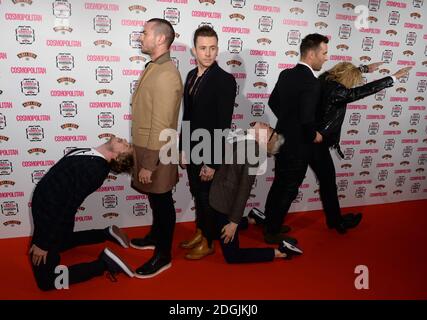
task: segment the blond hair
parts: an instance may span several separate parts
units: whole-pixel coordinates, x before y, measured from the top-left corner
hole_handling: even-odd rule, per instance
[[[359,68],[348,62],[340,62],[328,71],[326,78],[326,80],[335,81],[341,84],[347,88],[351,88],[355,86],[361,85],[363,83],[362,74],[361,70]]]

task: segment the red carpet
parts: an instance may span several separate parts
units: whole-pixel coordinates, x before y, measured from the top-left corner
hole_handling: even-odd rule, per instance
[[[185,251],[177,247],[178,243],[194,231],[193,223],[177,223],[174,244],[174,258],[172,268],[154,278],[144,280],[118,275],[118,282],[111,282],[105,277],[100,277],[87,282],[71,286],[69,290],[42,292],[36,287],[26,254],[29,238],[24,238],[0,240],[0,251],[2,255],[0,299],[275,299],[427,299],[427,209],[427,200],[355,208],[345,208],[344,212],[363,211],[364,217],[359,227],[344,236],[326,228],[321,211],[289,214],[287,222],[292,228],[291,235],[298,239],[304,255],[289,261],[278,259],[271,263],[243,265],[227,265],[224,261],[218,245],[216,254],[199,261],[188,261],[184,259]],[[77,248],[63,254],[63,264],[88,261],[96,257],[105,246],[109,246],[125,258],[136,268],[151,256],[151,251],[125,250],[111,243]],[[242,246],[264,246],[260,227],[251,226],[240,234]],[[357,275],[353,272],[358,264],[369,268],[369,290],[357,290],[353,284]],[[127,228],[131,237],[144,235],[148,227]]]

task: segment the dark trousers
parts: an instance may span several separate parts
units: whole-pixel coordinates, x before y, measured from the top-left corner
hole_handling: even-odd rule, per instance
[[[224,240],[220,238],[222,228],[229,223],[227,216],[223,214],[216,211],[215,213],[216,227],[217,234],[220,239],[220,243],[222,248],[223,255],[227,263],[233,264],[234,263],[241,263],[262,262],[273,261],[275,256],[274,249],[272,248],[240,248],[239,241],[239,229],[243,229],[246,227],[240,227],[240,223],[235,233],[233,240],[227,243],[224,243]]]
[[[156,243],[156,252],[168,257],[171,257],[171,253],[172,243],[176,220],[176,213],[172,195],[172,191],[168,191],[168,192],[160,194],[148,193],[148,197],[152,211],[153,218],[150,235]]]
[[[78,246],[100,243],[104,242],[107,238],[107,234],[105,230],[87,230],[89,231],[72,232],[65,236],[57,247],[49,250],[47,255],[46,264],[42,261],[38,266],[34,266],[32,262],[31,263],[37,284],[40,289],[45,291],[55,289],[55,279],[61,274],[55,273],[55,269],[60,263],[60,253]],[[68,267],[69,285],[85,281],[97,276],[101,276],[107,268],[102,261],[97,259],[91,262],[76,264]]]
[[[203,235],[208,241],[210,247],[215,237],[215,214],[209,204],[209,193],[212,181],[205,182],[201,180],[199,175],[202,165],[189,164],[187,167],[187,171],[191,193],[194,198],[194,200],[196,211],[196,226],[201,230]]]
[[[328,224],[336,224],[342,219],[337,195],[336,178],[334,165],[328,147],[323,144],[302,144],[292,148],[282,147],[275,160],[275,177],[267,197],[265,209],[266,220],[265,225],[266,232],[273,234],[277,234],[292,203],[297,196],[299,187],[302,183],[305,177],[308,165],[312,168],[319,182],[320,194]]]

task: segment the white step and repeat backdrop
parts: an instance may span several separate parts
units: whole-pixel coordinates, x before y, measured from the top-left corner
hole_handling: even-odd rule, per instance
[[[346,157],[344,161],[335,157],[340,202],[343,207],[427,198],[426,172],[427,154],[426,100],[427,74],[427,6],[423,0],[386,1],[382,0],[332,0],[326,1],[310,0],[144,0],[97,1],[71,0],[0,0],[0,238],[30,235],[32,229],[30,212],[32,190],[40,179],[68,148],[100,145],[113,134],[129,138],[131,117],[129,103],[136,82],[148,58],[140,53],[138,39],[146,20],[159,16],[170,21],[176,29],[176,39],[172,47],[172,56],[183,78],[196,65],[190,51],[193,31],[202,24],[209,24],[217,30],[220,40],[219,65],[235,75],[238,83],[238,92],[233,119],[233,127],[246,128],[251,121],[262,119],[274,124],[276,120],[267,107],[268,99],[280,72],[295,65],[299,59],[299,43],[306,34],[316,32],[329,36],[330,59],[325,66],[325,70],[340,61],[350,61],[356,64],[385,61],[380,71],[365,77],[369,81],[391,73],[404,66],[414,66],[408,78],[394,86],[373,96],[349,105],[342,136],[342,148]],[[122,226],[140,226],[152,223],[147,198],[131,189],[129,177],[110,175],[100,189],[83,203],[76,217],[77,230],[102,227],[113,223]],[[321,208],[316,180],[310,169],[291,211],[304,211]],[[186,173],[180,170],[181,178],[174,192],[178,222],[194,219],[194,206],[188,190]],[[262,207],[274,176],[270,160],[268,172],[257,179],[246,207]],[[357,22],[363,23],[364,28],[357,28]],[[359,13],[357,5],[364,5]]]

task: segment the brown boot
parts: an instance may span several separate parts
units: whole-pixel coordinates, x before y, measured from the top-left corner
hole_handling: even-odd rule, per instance
[[[202,233],[200,229],[198,227],[193,238],[189,240],[186,240],[180,243],[180,247],[186,249],[192,249],[198,245],[202,240]]]
[[[184,257],[187,259],[193,260],[197,260],[201,259],[206,256],[214,253],[215,252],[213,242],[211,248],[208,246],[208,242],[206,238],[202,236],[202,241],[195,247],[189,251],[189,253]]]

